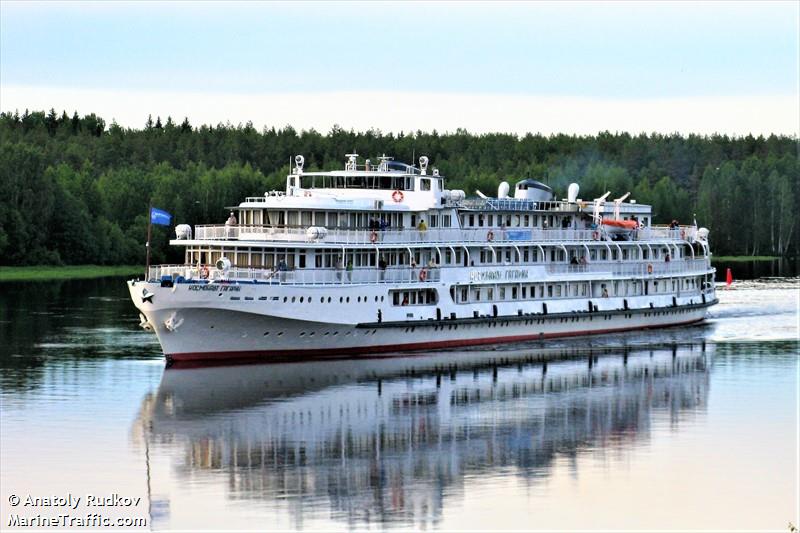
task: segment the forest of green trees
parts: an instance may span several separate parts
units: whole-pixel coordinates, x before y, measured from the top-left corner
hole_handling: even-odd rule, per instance
[[[126,129],[97,116],[26,110],[22,115],[16,112],[0,113],[0,265],[69,264],[142,264],[149,203],[172,213],[177,224],[223,223],[227,215],[223,207],[237,204],[245,197],[283,188],[291,156],[304,154],[307,170],[343,168],[344,154],[354,151],[373,160],[384,153],[406,162],[425,154],[447,179],[448,187],[493,193],[500,181],[531,177],[549,183],[561,198],[570,182],[579,182],[584,200],[611,191],[613,198],[630,191],[637,202],[652,204],[656,223],[691,222],[696,212],[698,224],[710,228],[712,248],[719,255],[777,255],[797,257],[800,228],[798,183],[798,139],[785,136],[753,137],[604,133],[595,136],[486,134],[421,132],[410,134],[347,131],[335,126],[328,134],[286,128],[258,130],[250,124],[193,127],[189,122],[148,118],[141,129]],[[156,228],[152,255],[156,262],[181,260],[167,245],[172,229]]]

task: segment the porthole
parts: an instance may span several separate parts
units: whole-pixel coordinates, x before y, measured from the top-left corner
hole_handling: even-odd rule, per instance
[[[348,297],[350,296],[346,297],[346,303],[349,303],[350,301],[350,297]]]
[[[328,303],[331,303],[331,297],[328,297],[327,300]]]
[[[304,301],[304,297],[301,296],[299,300],[300,303],[303,303]]]
[[[269,332],[268,331],[264,333],[263,336],[269,336]]]
[[[340,303],[344,302],[343,301],[343,297],[340,297]]]
[[[377,304],[378,300],[378,296],[375,296],[374,300]]]
[[[282,336],[283,334],[283,332],[279,332],[278,331],[277,336]]]
[[[382,302],[384,301],[384,297],[383,294],[380,298],[380,301]]]
[[[338,331],[335,331],[333,334],[333,336],[337,336],[338,335]]]
[[[309,333],[309,336],[313,336],[315,335],[315,331],[314,333],[313,331]]]
[[[361,302],[361,298],[360,295],[357,299],[357,302],[359,303]]]
[[[305,332],[303,331],[301,332],[300,332],[299,336],[301,337],[305,336]]]
[[[288,299],[287,297],[284,297],[283,300],[284,303],[286,303]]]
[[[293,296],[291,299],[291,302],[294,303],[295,303],[296,299],[297,298]]]
[[[321,297],[320,299],[320,303],[324,303],[324,297]]]

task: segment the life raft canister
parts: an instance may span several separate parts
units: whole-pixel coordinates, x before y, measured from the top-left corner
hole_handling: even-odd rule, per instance
[[[403,201],[404,197],[404,196],[403,192],[399,190],[395,190],[392,194],[392,198],[394,202],[399,203]]]

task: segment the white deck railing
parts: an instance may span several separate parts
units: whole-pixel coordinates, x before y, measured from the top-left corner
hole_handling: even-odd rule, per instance
[[[361,267],[350,270],[330,268],[300,269],[281,271],[263,268],[242,268],[232,267],[226,273],[210,266],[206,270],[193,265],[160,265],[149,268],[149,280],[161,280],[165,275],[174,279],[180,276],[189,280],[203,280],[206,274],[209,281],[250,281],[254,280],[278,284],[307,285],[371,284],[389,283],[394,284],[439,282],[444,269],[468,269],[464,267],[425,268],[417,267],[393,267],[382,270],[376,267]],[[549,275],[574,275],[579,276],[605,274],[612,276],[632,276],[644,278],[666,274],[684,274],[694,272],[700,275],[708,271],[708,263],[702,259],[689,259],[666,262],[603,262],[584,265],[558,264],[545,264],[545,272]],[[481,268],[496,268],[496,265],[481,265],[470,269]],[[538,265],[514,265],[515,268],[534,267]],[[528,282],[541,281],[531,278]]]
[[[588,274],[600,274],[607,273],[614,276],[630,276],[643,277],[667,274],[681,274],[693,272],[702,273],[709,269],[706,259],[684,259],[686,260],[660,261],[612,262],[593,263],[584,265],[560,264],[550,264],[545,267],[548,274],[573,274],[577,275]]]
[[[295,242],[299,244],[320,243],[350,245],[421,244],[438,244],[456,246],[462,243],[497,243],[514,244],[530,242],[554,242],[597,241],[610,242],[604,231],[572,229],[488,228],[432,228],[422,231],[412,228],[400,230],[370,230],[324,229],[293,227],[277,227],[258,225],[197,225],[195,229],[195,240],[229,240],[283,242]],[[665,227],[651,227],[631,232],[630,236],[633,241],[675,240],[694,240],[696,227],[688,226],[676,229]]]
[[[232,267],[226,273],[215,268],[209,267],[207,273],[210,281],[259,281],[278,284],[303,285],[377,284],[384,283],[400,284],[411,283],[427,283],[436,282],[441,279],[441,268],[425,268],[395,267],[382,270],[376,267],[356,268],[351,270],[318,268],[314,269],[301,269],[281,271],[270,269],[240,268]],[[174,278],[178,276],[193,280],[201,280],[207,272],[195,266],[179,265],[160,265],[150,268],[149,280],[160,280],[165,275]]]

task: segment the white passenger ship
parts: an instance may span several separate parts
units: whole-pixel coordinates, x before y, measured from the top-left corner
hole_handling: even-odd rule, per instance
[[[587,202],[578,199],[578,184],[570,185],[567,198],[558,200],[548,185],[529,179],[517,182],[511,196],[507,182],[500,183],[497,198],[466,199],[463,191],[445,189],[444,178],[421,157],[418,168],[381,157],[376,165],[348,153],[344,170],[305,173],[303,156],[297,156],[284,191],[273,191],[241,202],[225,225],[177,226],[173,245],[185,247],[185,264],[152,266],[145,281],[129,281],[129,290],[145,327],[155,330],[168,360],[243,358],[295,359],[300,357],[337,356],[478,345],[691,324],[704,320],[707,308],[717,302],[706,229],[693,226],[654,227],[650,207],[622,197],[608,202],[608,195]]]

